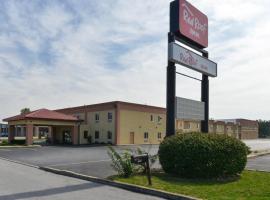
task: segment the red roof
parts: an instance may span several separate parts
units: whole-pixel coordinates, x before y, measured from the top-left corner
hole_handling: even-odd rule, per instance
[[[46,109],[38,109],[40,110],[33,111],[29,113],[23,114],[18,115],[4,119],[3,121],[9,122],[10,121],[24,120],[31,119],[38,119],[51,120],[68,121],[79,121],[79,119],[71,115],[68,115],[54,111],[53,111]]]

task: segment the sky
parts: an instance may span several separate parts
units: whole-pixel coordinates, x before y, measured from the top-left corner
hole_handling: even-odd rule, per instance
[[[22,108],[28,107],[32,110],[43,108],[53,109],[119,100],[150,105],[165,107],[166,102],[167,35],[169,28],[169,0],[101,0],[0,0],[0,120],[19,113]],[[261,119],[270,119],[270,80],[269,75],[270,53],[270,0],[190,0],[189,1],[209,17],[209,47],[205,50],[209,51],[209,58],[218,63],[218,78],[210,78],[210,117],[215,119],[234,118]],[[200,82],[177,75],[177,96],[193,99],[200,100]],[[201,79],[201,74],[187,69],[177,64],[177,71],[186,73]]]

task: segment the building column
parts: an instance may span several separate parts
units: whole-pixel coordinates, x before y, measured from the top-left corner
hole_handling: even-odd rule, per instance
[[[79,127],[78,125],[74,125],[72,128],[72,144],[74,145],[78,145],[78,141]]]
[[[9,125],[8,136],[8,143],[11,143],[15,138],[15,126],[13,125]]]
[[[53,127],[52,126],[48,126],[48,138],[51,144],[54,144],[54,136],[53,133],[54,135],[53,131]]]
[[[33,143],[33,133],[34,129],[33,131],[34,127],[33,124],[27,124],[26,127],[26,145],[32,145]]]

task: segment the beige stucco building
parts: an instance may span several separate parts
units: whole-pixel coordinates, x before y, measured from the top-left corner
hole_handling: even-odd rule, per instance
[[[25,114],[11,117],[4,120],[8,122],[10,133],[9,141],[15,138],[16,128],[20,127],[24,127],[27,144],[31,144],[37,127],[43,126],[48,126],[48,135],[49,139],[52,143],[81,144],[90,144],[90,143],[123,145],[136,144],[159,144],[165,136],[166,128],[166,109],[164,108],[146,105],[117,101],[112,102],[60,109],[53,111],[42,109]],[[254,139],[258,138],[258,125],[257,121],[241,119],[236,119],[232,120],[209,120],[209,132],[216,134],[226,134],[233,137],[241,139]],[[177,133],[195,132],[199,132],[201,128],[201,121],[183,120],[176,120],[176,127]]]
[[[76,116],[82,121],[79,132],[79,144],[87,144],[91,141],[93,143],[108,143],[120,145],[131,144],[159,144],[165,136],[166,118],[166,109],[159,107],[138,104],[117,101],[113,102],[76,107],[61,109],[56,111],[66,114]]]
[[[209,133],[218,134],[226,134],[226,135],[240,139],[257,139],[259,136],[259,129],[258,122],[253,120],[241,119],[231,119],[229,120],[209,120]],[[200,131],[200,121],[182,120],[176,120],[176,129],[178,133],[191,132],[196,132]]]

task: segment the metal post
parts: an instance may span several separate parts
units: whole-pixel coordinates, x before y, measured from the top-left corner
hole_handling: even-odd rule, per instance
[[[167,93],[166,106],[167,110],[166,115],[166,137],[170,136],[175,134],[175,106],[176,80],[176,67],[174,62],[170,62],[168,59],[167,74]],[[174,34],[170,32],[169,34],[168,32],[168,44],[175,41],[175,39]]]
[[[205,103],[204,110],[205,110],[204,119],[205,120],[201,121],[201,132],[206,133],[210,132],[209,131],[209,98],[209,81],[208,76],[203,74],[202,76],[201,89],[201,101]],[[208,52],[204,52],[202,56],[208,58]]]
[[[146,168],[148,180],[148,184],[151,185],[152,185],[151,174],[149,162],[149,155],[147,154]]]

